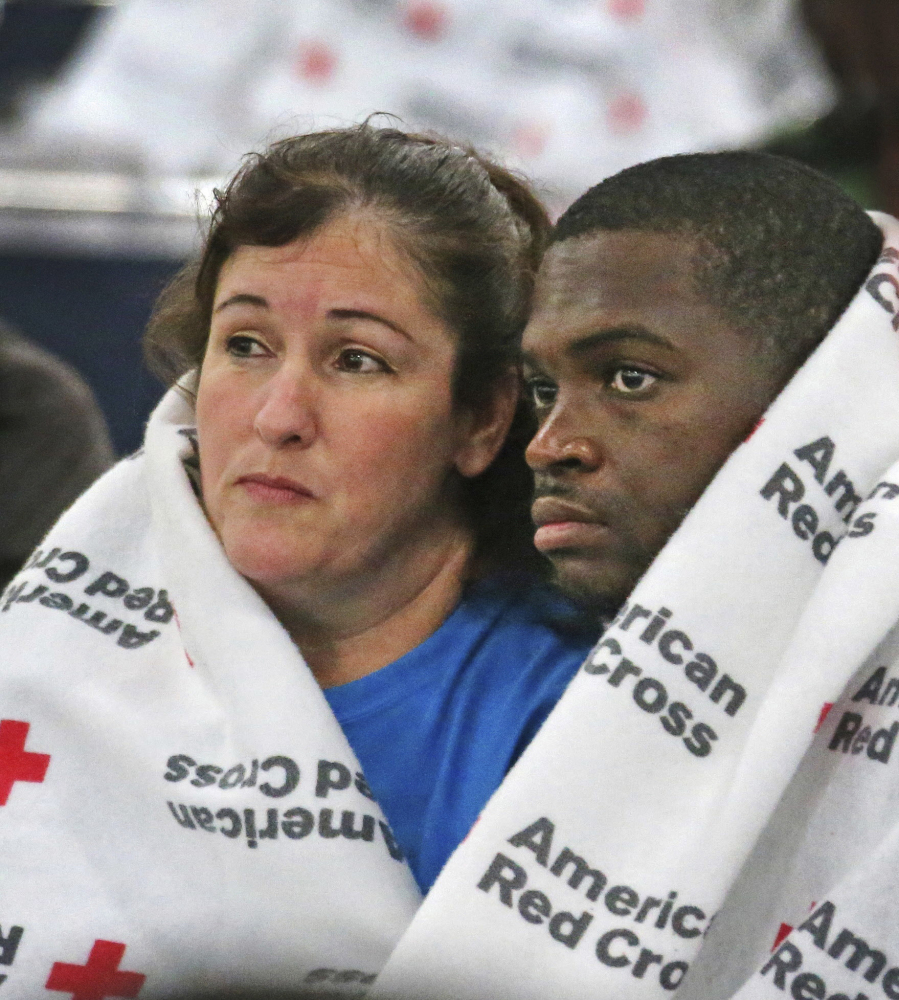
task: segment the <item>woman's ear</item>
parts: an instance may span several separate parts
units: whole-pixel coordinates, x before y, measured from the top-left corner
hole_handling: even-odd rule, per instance
[[[490,397],[476,410],[467,408],[460,413],[460,440],[455,456],[455,466],[461,475],[467,478],[473,478],[486,470],[500,451],[511,426],[520,397],[520,382],[518,370],[511,367],[497,382]]]

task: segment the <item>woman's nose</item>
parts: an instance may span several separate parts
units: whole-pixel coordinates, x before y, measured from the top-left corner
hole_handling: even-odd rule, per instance
[[[591,420],[588,407],[573,405],[571,401],[559,399],[541,425],[526,450],[526,460],[533,471],[544,473],[557,473],[565,470],[585,472],[595,471],[602,463],[603,450],[599,438],[600,429],[598,420]]]
[[[288,367],[284,365],[265,385],[254,422],[254,430],[265,443],[273,447],[280,447],[291,444],[308,447],[317,434],[316,392],[311,375]]]

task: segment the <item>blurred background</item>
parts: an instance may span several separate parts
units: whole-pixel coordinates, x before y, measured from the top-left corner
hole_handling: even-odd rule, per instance
[[[118,0],[0,0],[0,319],[73,366],[97,396],[119,456],[138,448],[147,414],[163,389],[141,366],[139,341],[153,298],[198,243],[198,214],[248,150],[281,136],[389,111],[408,126],[430,129],[485,147],[534,178],[556,213],[591,184],[631,163],[674,152],[751,146],[774,149],[830,171],[867,206],[899,210],[899,6],[895,0]]]

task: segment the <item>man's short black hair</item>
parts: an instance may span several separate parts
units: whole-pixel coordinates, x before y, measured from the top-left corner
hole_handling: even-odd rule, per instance
[[[880,230],[859,205],[828,178],[794,161],[756,151],[672,155],[628,168],[587,191],[560,218],[553,234],[553,243],[610,229],[667,233],[694,240],[697,251],[694,263],[698,295],[723,311],[737,328],[760,339],[763,349],[777,370],[788,376],[805,360],[846,308],[879,255],[883,240]]]

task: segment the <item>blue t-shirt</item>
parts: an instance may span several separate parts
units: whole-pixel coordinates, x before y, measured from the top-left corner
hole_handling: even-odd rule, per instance
[[[554,706],[596,640],[553,624],[561,610],[559,598],[542,587],[511,591],[494,582],[483,582],[469,587],[459,605],[438,630],[408,654],[369,675],[324,692],[355,753],[423,892],[428,891],[451,853],[464,838],[487,802]]]

